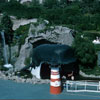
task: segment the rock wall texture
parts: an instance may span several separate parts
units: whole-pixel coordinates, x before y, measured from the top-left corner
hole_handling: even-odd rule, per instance
[[[47,84],[51,81],[47,79],[46,80],[38,79],[37,78],[33,76],[32,78],[26,78],[26,79],[22,77],[17,76],[13,73],[8,73],[8,75],[5,74],[5,72],[0,71],[0,79],[8,80],[12,80],[18,83],[25,83],[38,84],[43,84],[46,83]]]
[[[55,43],[63,44],[71,46],[74,39],[73,35],[74,33],[74,31],[66,27],[60,26],[49,26],[49,22],[45,20],[41,21],[43,22],[38,22],[34,24],[34,23],[30,25],[28,36],[25,40],[25,43],[22,47],[20,51],[20,54],[16,61],[15,66],[15,70],[18,70],[23,68],[24,66],[25,68],[25,59],[32,56],[29,55],[31,55],[32,51],[32,44],[33,44],[37,41],[44,39],[49,41]],[[34,48],[34,45],[33,46]]]

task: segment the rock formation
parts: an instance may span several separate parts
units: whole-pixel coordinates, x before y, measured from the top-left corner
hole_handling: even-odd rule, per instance
[[[34,43],[40,40],[44,39],[49,41],[55,43],[63,44],[71,46],[74,39],[73,35],[74,33],[74,31],[73,30],[66,27],[60,26],[49,26],[49,22],[45,20],[42,21],[38,21],[30,25],[28,36],[25,40],[25,43],[22,47],[20,51],[20,54],[16,61],[15,66],[15,70],[19,70],[23,68],[24,66],[25,68],[25,59],[29,57],[30,59],[31,55],[30,57],[32,49],[32,43],[34,48]]]

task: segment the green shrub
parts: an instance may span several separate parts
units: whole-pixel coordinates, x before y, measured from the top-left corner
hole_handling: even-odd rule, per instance
[[[81,38],[81,34],[79,35],[77,35],[74,42],[73,47],[74,47],[76,56],[79,62],[79,65],[84,67],[85,68],[94,68],[96,65],[97,61],[97,57],[95,48],[93,43],[89,40],[88,39],[88,38],[83,36],[83,38]]]
[[[4,63],[4,61],[2,60],[0,60],[0,65],[3,65]],[[1,58],[1,57],[0,56],[0,58]]]
[[[30,58],[26,58],[24,62],[24,63],[27,67],[30,63]]]
[[[47,8],[52,9],[53,7],[57,7],[59,4],[58,0],[44,0],[43,3],[43,5]]]
[[[25,43],[25,39],[28,35],[29,27],[31,25],[27,24],[29,25],[20,26],[15,32],[15,37],[14,35],[15,39],[15,42],[18,42],[18,44],[22,44],[21,45]]]
[[[80,69],[85,73],[88,75],[92,75],[90,74],[95,75],[97,75],[95,76],[100,75],[100,68],[97,66],[93,68],[95,69],[88,68],[88,69],[81,66],[80,65]]]

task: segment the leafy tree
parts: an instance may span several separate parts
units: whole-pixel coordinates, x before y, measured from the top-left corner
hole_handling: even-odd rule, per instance
[[[39,0],[32,0],[32,3],[30,3],[34,6],[39,6],[40,4],[39,5]]]
[[[82,0],[81,5],[83,12],[88,13],[89,13],[92,5],[93,0]]]
[[[54,7],[57,7],[59,4],[58,0],[44,0],[43,5],[48,8],[50,9]]]
[[[68,4],[72,1],[69,0],[60,0],[60,4]]]
[[[94,45],[91,41],[87,40],[89,39],[81,35],[77,35],[74,42],[73,46],[75,49],[76,56],[78,59],[80,67],[81,66],[85,68],[94,68],[96,65],[97,58],[95,49]]]
[[[95,14],[99,13],[100,11],[100,1],[99,0],[95,0],[93,4],[93,9],[92,13]]]
[[[67,4],[67,1],[65,0],[60,0],[60,5],[61,5],[63,6]]]
[[[11,44],[13,40],[13,29],[12,28],[13,24],[9,16],[5,13],[2,18],[1,21],[2,30],[4,30],[5,36],[6,45],[7,43],[9,47],[9,56],[10,54],[9,59],[9,63],[11,59]]]
[[[0,3],[4,3],[6,1],[4,0],[0,0]]]
[[[93,21],[97,30],[100,29],[100,14],[95,14],[93,18]]]

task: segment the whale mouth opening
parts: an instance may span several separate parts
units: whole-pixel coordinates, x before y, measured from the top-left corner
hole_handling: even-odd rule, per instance
[[[44,64],[41,64],[41,68],[40,73],[41,79],[50,79],[50,76],[51,70],[49,66],[50,65],[46,63],[42,63]]]
[[[40,45],[45,44],[58,44],[53,42],[52,42],[45,39],[40,39],[34,42],[29,42],[33,45],[33,49],[34,48]]]

